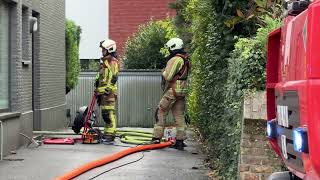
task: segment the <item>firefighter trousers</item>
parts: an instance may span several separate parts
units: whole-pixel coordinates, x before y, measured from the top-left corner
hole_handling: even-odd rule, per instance
[[[104,129],[104,133],[110,135],[115,135],[116,129],[116,111],[115,113],[116,107],[116,95],[114,94],[111,94],[107,95],[102,95],[101,104],[100,103],[102,117],[106,124]]]
[[[166,117],[170,111],[170,109],[172,113],[175,120],[177,133],[176,134],[176,139],[179,140],[185,140],[186,138],[186,125],[184,117],[185,105],[185,96],[175,96],[172,90],[173,89],[169,89],[163,96],[159,103],[158,110],[156,116],[156,121],[157,121],[154,127],[153,137],[161,139],[162,138],[164,134],[165,122]]]

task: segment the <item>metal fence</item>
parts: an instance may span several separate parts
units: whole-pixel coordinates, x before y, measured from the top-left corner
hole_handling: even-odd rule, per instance
[[[120,71],[119,75],[118,84],[117,116],[118,122],[117,127],[153,127],[155,120],[154,115],[158,104],[162,94],[161,85],[161,71],[135,70],[130,71]],[[67,102],[67,108],[70,109],[71,121],[73,120],[79,107],[88,105],[94,89],[94,80],[97,73],[87,72],[80,73],[79,82],[75,89],[74,89],[66,96]],[[98,118],[97,124],[100,126],[104,125],[99,108],[96,105],[95,110],[97,112]],[[172,115],[168,119],[172,124]]]

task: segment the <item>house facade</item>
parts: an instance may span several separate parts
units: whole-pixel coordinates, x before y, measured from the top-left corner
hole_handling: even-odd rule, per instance
[[[27,135],[32,137],[32,130],[54,130],[66,126],[65,97],[65,76],[66,72],[65,57],[65,0],[0,0],[0,105],[0,140],[3,151],[1,155],[6,155],[11,151],[28,142],[20,133]]]
[[[131,1],[125,0],[109,0],[109,22],[108,20],[109,28],[109,37],[117,42],[118,50],[120,55],[123,54],[125,44],[128,38],[132,36],[138,29],[140,25],[144,24],[150,21],[151,18],[155,20],[163,19],[167,17],[175,15],[175,11],[169,8],[169,4],[175,2],[175,0],[129,0]]]
[[[124,47],[127,40],[138,30],[139,26],[148,22],[152,19],[157,20],[176,15],[175,11],[169,8],[169,4],[175,2],[175,0],[99,0],[77,0],[77,4],[73,2],[76,0],[66,0],[66,18],[71,20],[81,27],[82,30],[79,48],[79,55],[82,71],[93,71],[89,64],[97,61],[101,56],[101,50],[99,47],[99,42],[109,38],[116,41],[119,55],[123,55]]]

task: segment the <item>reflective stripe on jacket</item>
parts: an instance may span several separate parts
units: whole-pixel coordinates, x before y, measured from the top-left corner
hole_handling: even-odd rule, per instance
[[[176,77],[179,72],[184,66],[184,60],[183,58],[179,56],[175,56],[168,61],[165,69],[161,76],[163,76],[165,80],[169,82],[169,88],[173,89],[175,92],[176,93],[180,95],[185,95],[187,91],[187,81],[186,79],[188,74],[187,73],[183,74],[183,77],[179,77],[179,79]],[[183,79],[185,80],[180,80]]]
[[[112,83],[112,79],[118,77],[119,69],[119,65],[118,60],[111,56],[106,56],[103,63],[100,67],[99,74],[98,78],[99,84],[97,89],[99,93],[103,93],[107,90],[106,89],[112,93],[116,93],[117,91],[117,85],[116,83]]]

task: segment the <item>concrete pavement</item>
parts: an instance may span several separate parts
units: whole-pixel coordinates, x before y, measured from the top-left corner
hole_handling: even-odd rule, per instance
[[[50,180],[88,162],[92,161],[127,148],[120,145],[128,146],[128,144],[123,144],[118,141],[115,144],[120,146],[106,145],[102,144],[92,145],[79,144],[71,145],[43,145],[35,149],[23,148],[17,151],[17,153],[4,158],[8,160],[0,162],[0,180]],[[94,179],[101,180],[107,179],[116,180],[181,180],[203,180],[208,179],[207,174],[208,170],[203,164],[204,157],[197,149],[197,144],[192,133],[189,132],[189,138],[186,142],[188,146],[184,151],[180,151],[170,148],[145,152],[143,159],[138,162],[113,170]],[[123,164],[129,162],[139,159],[143,153],[137,153],[128,156],[122,159],[107,165],[92,170],[74,179],[77,180],[87,180],[102,172]]]

